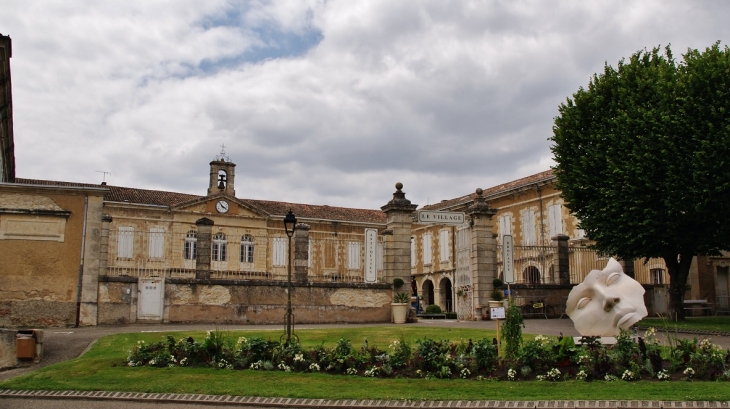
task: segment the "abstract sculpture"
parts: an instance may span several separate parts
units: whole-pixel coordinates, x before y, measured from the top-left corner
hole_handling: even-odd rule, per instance
[[[647,315],[647,311],[643,297],[645,291],[639,283],[624,273],[621,266],[615,259],[611,258],[604,270],[593,270],[588,274],[583,282],[572,289],[567,300],[566,313],[572,320],[577,331],[583,336],[614,336],[619,334],[621,329],[627,329]]]

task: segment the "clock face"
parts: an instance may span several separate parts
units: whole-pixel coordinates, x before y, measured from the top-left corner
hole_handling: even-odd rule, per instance
[[[225,200],[221,200],[216,203],[216,210],[220,213],[227,213],[229,209],[229,205]]]

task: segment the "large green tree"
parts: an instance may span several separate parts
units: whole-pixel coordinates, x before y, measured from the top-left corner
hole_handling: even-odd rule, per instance
[[[696,255],[711,255],[730,248],[730,51],[727,46],[721,49],[719,42],[703,51],[690,49],[678,63],[669,48],[638,51],[627,61],[621,60],[616,69],[606,64],[603,73],[593,75],[586,89],[581,88],[559,107],[559,115],[555,119],[551,147],[557,164],[554,168],[558,183],[568,207],[581,221],[581,226],[599,250],[626,259],[659,257],[665,260],[670,278],[670,307],[680,320],[684,318],[683,300],[692,259]]]

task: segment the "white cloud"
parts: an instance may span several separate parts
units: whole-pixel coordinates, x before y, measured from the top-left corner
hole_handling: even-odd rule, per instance
[[[551,163],[548,139],[557,107],[607,62],[612,64],[638,50],[671,43],[677,56],[688,47],[703,48],[730,34],[725,18],[730,6],[720,2],[646,1],[530,1],[474,2],[306,1],[44,2],[11,0],[0,16],[0,32],[13,37],[12,67],[18,176],[86,182],[100,182],[99,170],[112,171],[111,184],[164,189],[203,194],[207,186],[207,164],[225,143],[228,156],[237,164],[237,192],[240,197],[374,208],[388,201],[398,180],[414,203],[425,205],[547,169]]]

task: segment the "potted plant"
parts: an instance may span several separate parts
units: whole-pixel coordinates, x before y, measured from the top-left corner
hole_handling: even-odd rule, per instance
[[[503,293],[501,289],[503,285],[502,279],[496,278],[493,281],[494,290],[490,293],[492,301],[489,301],[489,307],[492,308],[502,307],[504,305],[503,302],[504,296],[503,298]]]
[[[399,292],[394,295],[392,305],[391,303],[392,308],[393,320],[395,324],[405,324],[409,306],[410,298],[409,294],[404,292]]]

